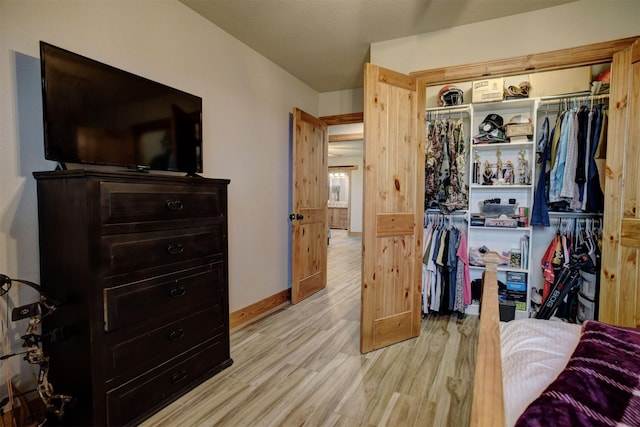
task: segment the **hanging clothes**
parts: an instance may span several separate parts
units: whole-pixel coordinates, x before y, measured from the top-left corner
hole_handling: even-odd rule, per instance
[[[573,122],[572,117],[572,111],[568,111],[563,116],[559,131],[555,131],[559,136],[556,143],[556,154],[552,159],[552,167],[550,177],[549,202],[553,203],[562,201],[560,193],[561,193],[566,161],[567,148],[569,141],[570,126]]]
[[[541,301],[532,302],[534,310],[546,301],[562,272],[576,254],[587,254],[592,261],[580,269],[581,278],[580,287],[568,295],[557,310],[556,316],[575,322],[578,315],[578,300],[579,296],[597,307],[598,283],[600,264],[601,226],[595,227],[593,219],[580,219],[572,218],[567,220],[559,219],[557,231],[540,262],[543,278]],[[532,293],[537,294],[539,290],[535,285]]]
[[[443,122],[436,120],[434,121],[427,121],[426,126],[425,177],[425,208],[430,208],[434,203],[437,207],[437,195],[439,173],[442,161],[442,144],[440,140]]]
[[[596,110],[597,116],[595,122],[594,133],[592,137],[592,144],[589,162],[589,170],[586,189],[587,200],[586,207],[586,212],[603,212],[604,208],[604,194],[600,185],[600,179],[598,169],[596,163],[596,159],[604,159],[606,154],[607,129],[608,119],[608,114],[606,106],[600,105],[596,105]]]
[[[466,155],[467,145],[464,139],[464,123],[461,118],[456,120],[448,118],[449,119],[440,119],[428,120],[426,124],[425,171],[425,209],[438,208],[444,212],[449,212],[459,209],[466,209],[468,205],[468,187],[466,177]]]
[[[422,275],[422,289],[421,294],[423,295],[422,302],[422,309],[423,313],[427,313],[429,310],[428,304],[428,300],[425,296],[429,294],[430,284],[431,278],[432,278],[427,266],[428,262],[428,258],[433,240],[432,241],[433,228],[430,223],[430,225],[425,227],[423,231],[423,252]]]
[[[466,230],[444,224],[443,215],[436,213],[438,224],[432,219],[428,219],[423,235],[424,239],[423,248],[422,309],[425,314],[429,312],[448,313],[454,311],[464,313],[465,307],[471,303],[471,284],[468,259]]]
[[[548,164],[551,158],[551,154],[549,122],[549,118],[545,116],[540,132],[536,148],[537,158],[537,174],[538,180],[535,191],[536,197],[534,199],[531,216],[531,225],[534,226],[538,225],[549,226],[550,224],[547,201],[548,195],[547,191],[548,173]]]
[[[457,254],[459,263],[458,266],[456,280],[456,295],[454,307],[454,310],[460,312],[464,312],[465,306],[472,303],[470,283],[471,283],[470,276],[469,262],[467,240],[466,233],[461,231]]]
[[[602,158],[604,152],[600,146],[606,142],[606,105],[599,104],[590,108],[587,104],[559,110],[554,126],[549,128],[550,121],[546,114],[540,128],[538,142],[536,148],[537,153],[538,179],[536,187],[531,221],[532,225],[549,226],[548,211],[559,211],[603,212],[604,200],[596,159]]]

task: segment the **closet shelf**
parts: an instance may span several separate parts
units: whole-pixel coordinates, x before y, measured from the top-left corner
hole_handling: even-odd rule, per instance
[[[472,229],[481,230],[491,230],[510,231],[530,231],[532,227],[506,227],[484,226],[479,226],[472,225],[474,226],[468,226]]]
[[[549,211],[549,218],[602,218],[604,213],[575,212],[559,212]]]
[[[509,272],[518,272],[529,273],[528,269],[517,268],[513,267],[502,266],[498,266],[496,271]],[[470,269],[479,270],[485,270],[486,268],[487,267],[483,266],[470,265],[469,267]]]
[[[528,147],[533,145],[533,140],[525,142],[506,142],[502,143],[480,144],[473,144],[470,146],[477,150],[494,150],[498,148],[502,149],[506,147],[517,147],[521,146],[524,147]]]
[[[517,189],[530,189],[534,186],[531,184],[513,184],[493,185],[471,184],[469,187],[475,190],[478,189],[484,189],[488,190],[493,189],[494,191],[498,189],[500,190]]]
[[[482,103],[473,104],[474,112],[492,112],[523,108],[530,108],[534,105],[536,98],[522,98],[522,99],[498,101],[494,102]]]

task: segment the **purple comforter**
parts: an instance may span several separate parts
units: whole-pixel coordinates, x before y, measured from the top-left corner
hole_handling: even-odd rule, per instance
[[[517,421],[516,426],[555,426],[559,427],[596,426],[640,426],[640,329],[617,327],[600,322],[588,321],[583,326],[580,340],[566,367],[552,384],[533,402],[529,406]]]

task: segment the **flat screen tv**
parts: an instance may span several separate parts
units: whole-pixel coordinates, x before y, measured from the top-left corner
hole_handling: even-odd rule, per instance
[[[41,41],[40,46],[40,56],[43,101],[45,158],[58,162],[65,168],[67,163],[117,166],[140,170],[155,170],[183,172],[190,176],[202,171],[202,98],[113,67]]]

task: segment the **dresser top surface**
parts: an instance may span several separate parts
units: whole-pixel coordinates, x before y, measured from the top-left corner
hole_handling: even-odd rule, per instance
[[[176,174],[155,173],[132,171],[107,171],[95,169],[72,169],[68,170],[42,171],[32,173],[36,180],[57,179],[92,179],[114,181],[157,183],[201,184],[229,184],[231,180],[227,179],[206,178],[201,176],[188,176]]]

